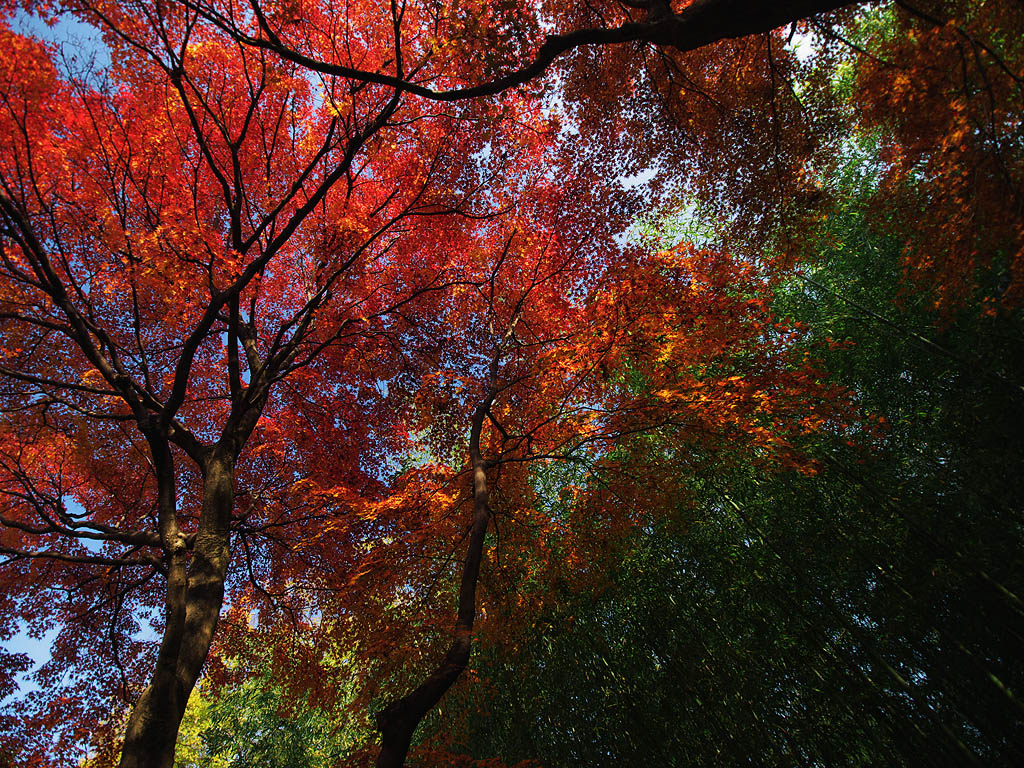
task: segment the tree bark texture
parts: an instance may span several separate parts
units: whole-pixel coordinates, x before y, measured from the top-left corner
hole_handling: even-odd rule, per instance
[[[188,701],[209,651],[220,613],[229,558],[229,530],[234,492],[234,458],[215,449],[205,466],[202,512],[191,559],[187,560],[185,539],[174,521],[173,473],[170,482],[171,497],[167,500],[161,460],[156,462],[160,487],[160,526],[168,567],[167,595],[165,605],[165,626],[153,677],[132,710],[128,723],[120,764],[121,768],[173,768],[178,731]]]

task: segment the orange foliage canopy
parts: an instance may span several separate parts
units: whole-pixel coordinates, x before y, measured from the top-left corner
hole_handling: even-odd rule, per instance
[[[1024,99],[1024,9],[1019,3],[991,0],[984,2],[927,2],[897,3],[905,12],[892,15],[883,25],[868,26],[865,40],[875,54],[858,62],[854,99],[860,129],[881,134],[883,173],[878,202],[905,241],[906,269],[913,283],[933,290],[937,307],[949,318],[969,299],[983,297],[989,312],[1018,310],[1024,298],[1024,203],[1020,182],[1024,169],[1024,156],[1020,143],[1020,105]]]

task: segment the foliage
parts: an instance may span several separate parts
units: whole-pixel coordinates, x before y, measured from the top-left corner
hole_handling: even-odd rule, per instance
[[[1006,655],[956,626],[1001,611],[949,575],[965,567],[1006,600],[1018,574],[1002,512],[1016,489],[993,484],[997,506],[984,507],[969,491],[1018,456],[1007,382],[1019,381],[1015,359],[971,366],[975,353],[1006,355],[1020,301],[1019,4],[994,0],[861,12],[837,0],[545,3],[172,1],[0,2],[0,601],[0,633],[59,631],[8,747],[24,763],[72,762],[87,743],[95,760],[169,768],[190,694],[202,675],[225,695],[188,715],[209,721],[201,749],[220,755],[216,722],[257,731],[296,727],[274,713],[298,707],[300,722],[366,757],[365,721],[375,711],[382,765],[401,765],[418,725],[464,675],[475,637],[494,660],[537,651],[525,628],[579,621],[600,639],[603,589],[635,581],[637,612],[662,597],[643,576],[654,568],[722,601],[705,615],[659,606],[657,615],[701,624],[704,647],[727,659],[736,649],[715,639],[717,610],[753,639],[763,619],[735,601],[731,562],[764,575],[782,597],[763,600],[782,613],[791,594],[814,618],[780,626],[786,637],[752,649],[806,667],[806,653],[845,656],[865,680],[817,677],[883,713],[903,711],[917,729],[1001,760],[983,735],[1014,727],[970,685],[939,696],[929,687],[969,658],[1001,685],[1018,674]],[[829,760],[839,742],[785,733],[778,713],[799,705],[821,710],[811,729],[860,742],[859,725],[813,697],[799,701],[784,661],[760,679],[714,664],[731,685],[771,682],[772,720],[718,719],[761,735],[779,759]],[[880,144],[870,226],[840,207],[828,182],[851,150],[850,125]],[[681,190],[714,229],[683,228],[705,242],[632,248],[618,236],[646,209],[655,219]],[[864,344],[846,358],[850,306],[893,331],[940,321],[943,335],[907,334],[944,364]],[[100,34],[93,61],[72,58],[21,24],[31,15],[49,25],[68,18]],[[420,759],[443,763],[481,733],[484,717],[467,708],[461,731],[418,745]],[[802,539],[839,511],[870,518],[843,543]],[[916,564],[890,592],[879,542]],[[362,735],[338,733],[316,711],[357,712]],[[819,42],[806,61],[790,43],[801,19]],[[785,280],[810,250],[821,252],[795,290]],[[922,616],[961,645],[913,634]],[[865,295],[832,284],[829,270],[863,280]],[[830,574],[814,554],[851,558],[850,570]],[[804,297],[825,308],[833,295],[848,297],[812,322]],[[306,760],[268,741],[263,760]],[[924,409],[905,388],[920,381],[936,402]],[[678,646],[673,627],[650,620],[647,630]],[[251,676],[230,671],[259,642]],[[662,669],[641,653],[636,684]],[[915,594],[922,614],[888,603]],[[334,685],[339,663],[356,671],[351,681]],[[885,322],[894,296],[906,316]],[[855,420],[858,407],[886,422]],[[695,561],[711,575],[693,582]],[[917,446],[938,470],[924,471]]]
[[[929,294],[947,321],[967,303],[983,301],[982,311],[992,313],[1020,308],[1024,275],[1024,258],[1020,250],[1024,225],[1020,180],[1024,171],[1019,105],[1024,97],[1024,51],[1018,33],[1024,19],[1020,4],[993,0],[973,2],[936,2],[900,3],[865,14],[849,32],[857,47],[871,51],[867,56],[850,55],[848,78],[850,118],[861,132],[882,131],[879,158],[882,172],[876,201],[891,232],[903,242],[905,266],[910,277]]]
[[[369,731],[367,722],[360,729],[353,720],[339,720],[333,713],[311,706],[307,700],[291,701],[284,690],[265,645],[261,650],[254,637],[242,656],[219,661],[229,666],[193,692],[180,732],[175,762],[176,768],[232,768],[254,765],[282,768],[305,765],[309,768],[330,768],[352,753]],[[351,690],[351,658],[335,661],[332,682],[340,688]],[[203,689],[211,685],[211,694]]]
[[[836,181],[845,198],[807,243],[816,260],[777,295],[775,306],[808,330],[802,341],[856,397],[867,417],[817,438],[809,453],[821,463],[821,474],[766,473],[750,463],[696,462],[677,526],[661,523],[640,528],[609,566],[609,587],[596,593],[564,583],[544,595],[543,608],[513,642],[486,647],[474,668],[481,684],[463,690],[434,723],[435,736],[473,755],[536,759],[544,765],[619,765],[651,760],[667,765],[877,765],[1018,764],[1023,719],[1016,693],[1024,678],[1016,643],[1024,626],[1018,596],[1024,588],[1024,563],[1019,546],[1023,406],[1020,314],[995,318],[972,308],[954,326],[944,326],[928,295],[907,295],[900,285],[902,243],[873,225],[868,203],[876,186],[862,160]],[[481,711],[479,719],[467,718],[463,708]]]

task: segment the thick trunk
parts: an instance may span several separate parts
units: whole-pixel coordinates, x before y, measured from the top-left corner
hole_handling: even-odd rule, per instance
[[[229,528],[233,499],[233,459],[215,453],[206,466],[202,515],[191,559],[186,565],[184,539],[173,525],[174,538],[165,542],[169,562],[165,628],[153,677],[131,711],[120,763],[120,768],[172,768],[177,735],[187,702],[208,654],[221,610],[229,555]]]
[[[158,685],[155,679],[145,690],[132,709],[121,757],[120,768],[172,768],[174,763],[175,745],[187,698],[185,692],[175,685]]]

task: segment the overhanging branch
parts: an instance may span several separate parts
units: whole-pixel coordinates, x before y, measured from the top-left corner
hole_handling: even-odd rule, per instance
[[[259,37],[243,33],[228,19],[211,8],[196,4],[187,4],[241,43],[270,51],[297,65],[322,74],[391,87],[398,91],[437,101],[452,102],[494,95],[524,84],[540,76],[563,54],[580,47],[615,45],[633,42],[642,42],[683,51],[696,50],[717,41],[764,33],[799,20],[857,3],[846,0],[793,0],[774,2],[762,0],[698,0],[678,13],[667,16],[649,15],[649,21],[629,22],[613,28],[586,28],[562,34],[547,35],[532,61],[514,71],[490,81],[465,88],[435,90],[397,76],[350,67],[317,59],[287,45],[273,29],[257,1],[252,0],[251,5],[260,26]]]

